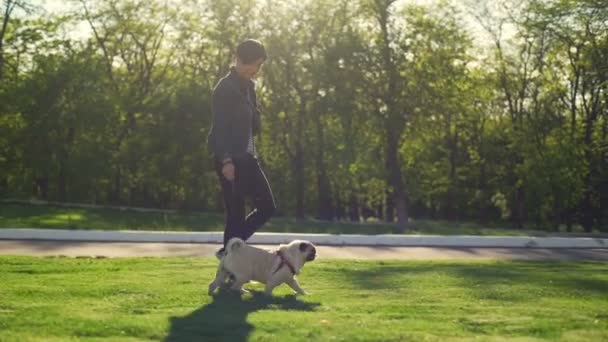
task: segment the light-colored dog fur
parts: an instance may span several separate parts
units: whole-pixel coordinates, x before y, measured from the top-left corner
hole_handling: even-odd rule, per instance
[[[265,284],[265,293],[270,296],[274,288],[284,283],[288,285],[299,295],[307,294],[300,286],[295,276],[285,263],[277,270],[282,260],[276,253],[247,245],[242,239],[232,238],[226,246],[226,254],[220,261],[215,279],[209,286],[208,292],[211,296],[217,288],[221,286],[229,275],[233,275],[234,281],[230,289],[245,292],[241,287],[251,279]],[[308,241],[300,240],[295,240],[286,245],[280,245],[279,249],[294,268],[297,274],[302,268],[305,262],[314,260],[316,256],[316,250],[313,244]]]

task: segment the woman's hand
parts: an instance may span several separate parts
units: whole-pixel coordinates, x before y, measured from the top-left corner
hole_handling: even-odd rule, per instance
[[[234,166],[233,162],[230,160],[228,160],[223,162],[222,173],[225,178],[229,181],[231,182],[233,181],[235,177]]]

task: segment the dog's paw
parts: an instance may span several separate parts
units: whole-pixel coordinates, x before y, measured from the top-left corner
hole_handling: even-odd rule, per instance
[[[213,282],[214,283],[209,284],[208,289],[208,295],[213,295],[218,286]]]
[[[221,261],[226,254],[227,254],[225,248],[223,247],[221,248],[215,252],[215,255],[217,259]]]
[[[229,273],[225,280],[219,286],[220,288],[225,289],[231,289],[234,284],[236,280],[234,275]]]

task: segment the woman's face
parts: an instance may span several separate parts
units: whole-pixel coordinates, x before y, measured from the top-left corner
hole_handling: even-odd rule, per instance
[[[259,59],[249,64],[244,64],[237,56],[237,61],[236,68],[238,73],[244,78],[248,79],[252,79],[256,76],[265,60],[263,58],[259,58]]]

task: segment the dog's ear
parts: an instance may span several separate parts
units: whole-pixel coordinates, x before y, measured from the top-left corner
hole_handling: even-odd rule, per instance
[[[307,248],[309,245],[309,243],[303,242],[301,244],[300,242],[299,248],[300,252],[304,252]]]

